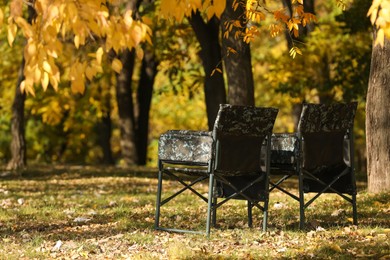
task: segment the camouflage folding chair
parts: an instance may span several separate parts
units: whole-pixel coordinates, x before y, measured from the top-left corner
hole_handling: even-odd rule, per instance
[[[159,167],[155,223],[155,229],[177,232],[205,233],[209,236],[213,213],[228,200],[238,198],[247,200],[251,207],[255,206],[263,211],[263,231],[267,228],[269,160],[270,138],[278,110],[274,108],[262,108],[228,105],[223,103],[220,107],[212,132],[171,130],[161,135],[159,142]],[[188,189],[207,203],[206,220],[206,231],[188,230],[184,228],[163,228],[160,223],[161,207]],[[184,187],[162,200],[163,180],[163,175],[169,176],[183,185]],[[195,188],[201,182],[208,179],[208,197]],[[267,145],[266,160],[265,165],[261,165],[261,145],[264,141]],[[225,198],[217,204],[217,196]],[[220,190],[221,182],[226,189]],[[231,180],[239,180],[238,184]],[[182,215],[184,212],[175,212]],[[218,190],[223,192],[214,192]]]
[[[273,181],[274,177],[270,179],[270,192],[276,189],[283,192],[300,203],[300,229],[304,228],[305,217],[304,210],[317,198],[323,193],[336,193],[351,203],[353,208],[353,222],[357,224],[356,201],[356,189],[353,160],[353,124],[354,116],[356,111],[357,103],[353,102],[348,104],[337,103],[329,105],[321,104],[303,104],[303,109],[299,124],[299,128],[297,133],[273,133],[271,139],[271,159],[270,163],[271,171],[271,176],[282,176]],[[298,194],[294,194],[282,186],[290,177],[299,177],[299,183]],[[306,203],[304,199],[304,193],[315,192],[318,194]]]
[[[321,195],[325,193],[336,193],[352,205],[353,223],[357,225],[356,188],[356,183],[354,169],[354,164],[353,129],[354,119],[357,107],[356,101],[351,103],[315,104],[303,104],[303,108],[298,126],[298,135],[300,151],[299,167],[298,171],[299,177],[300,224],[300,228],[303,229],[305,222],[305,210]],[[310,199],[305,202],[304,193],[317,193]]]

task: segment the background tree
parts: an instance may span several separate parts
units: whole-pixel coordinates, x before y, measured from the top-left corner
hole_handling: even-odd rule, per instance
[[[222,57],[222,53],[220,41],[220,21],[215,15],[208,21],[206,23],[198,10],[189,17],[189,21],[193,29],[200,44],[201,49],[199,55],[202,61],[204,72],[204,91],[208,124],[208,129],[212,130],[219,108],[219,104],[223,104],[226,103],[226,91],[223,76]]]
[[[244,41],[248,18],[246,16],[246,1],[238,1],[238,4],[232,5],[237,1],[227,0],[225,10],[221,17],[222,35],[222,46],[224,66],[226,72],[228,88],[228,103],[235,105],[254,105],[254,86],[252,70],[250,47],[248,41]]]
[[[12,108],[11,130],[12,138],[10,147],[11,153],[11,159],[8,163],[7,168],[9,170],[17,170],[24,167],[27,161],[26,158],[26,151],[25,130],[24,109],[24,105],[26,97],[26,93],[21,89],[21,85],[25,78],[24,77],[25,56],[26,55],[22,54],[23,58],[19,72],[17,84],[13,103]],[[28,10],[28,23],[31,24],[36,15],[35,9],[31,6],[35,1],[29,1]],[[22,12],[20,4],[16,3],[10,7],[15,15],[19,15],[20,12]]]
[[[375,193],[380,192],[386,192],[390,190],[390,130],[390,106],[389,102],[390,96],[390,40],[390,1],[382,0],[384,1],[374,1],[368,13],[371,17],[371,21],[373,25],[373,46],[366,108],[366,132],[367,148],[368,182],[368,190]]]

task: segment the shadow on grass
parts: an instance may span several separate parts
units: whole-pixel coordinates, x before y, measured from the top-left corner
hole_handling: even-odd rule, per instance
[[[138,166],[129,167],[101,166],[73,165],[33,165],[14,173],[8,172],[0,169],[0,172],[6,173],[0,179],[9,180],[23,179],[46,180],[54,178],[69,179],[103,177],[136,177],[157,178],[157,168]]]

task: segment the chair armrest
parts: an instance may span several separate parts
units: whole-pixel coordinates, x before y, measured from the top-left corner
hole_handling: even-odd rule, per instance
[[[212,152],[213,142],[212,133],[207,131],[178,130],[170,130],[160,136],[159,142],[159,146],[158,150],[159,160],[166,161],[170,163],[177,163],[200,164],[208,164],[212,157]]]
[[[295,169],[299,154],[299,147],[298,138],[295,133],[273,133],[271,137],[271,157],[270,159],[271,173],[278,169],[281,170],[285,170],[294,171]]]

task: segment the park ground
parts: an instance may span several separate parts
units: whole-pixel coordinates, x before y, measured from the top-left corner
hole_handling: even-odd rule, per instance
[[[368,194],[364,176],[358,176],[358,226],[352,225],[352,216],[351,207],[335,195],[329,194],[320,197],[307,212],[307,222],[306,229],[302,231],[298,229],[298,203],[277,191],[273,191],[270,195],[269,223],[267,232],[261,232],[262,213],[254,211],[254,228],[247,227],[245,202],[237,200],[226,204],[218,211],[218,227],[213,229],[209,239],[203,235],[169,233],[154,230],[154,219],[157,179],[157,170],[148,168],[119,169],[115,168],[76,166],[41,166],[32,166],[15,177],[4,177],[0,179],[0,259],[390,259],[390,194]],[[162,212],[162,223],[167,226],[177,225],[190,228],[204,228],[205,203],[187,193],[173,201]],[[287,182],[289,191],[296,192],[296,181]],[[175,182],[167,181],[169,191],[179,187]],[[202,187],[206,193],[207,184]]]

